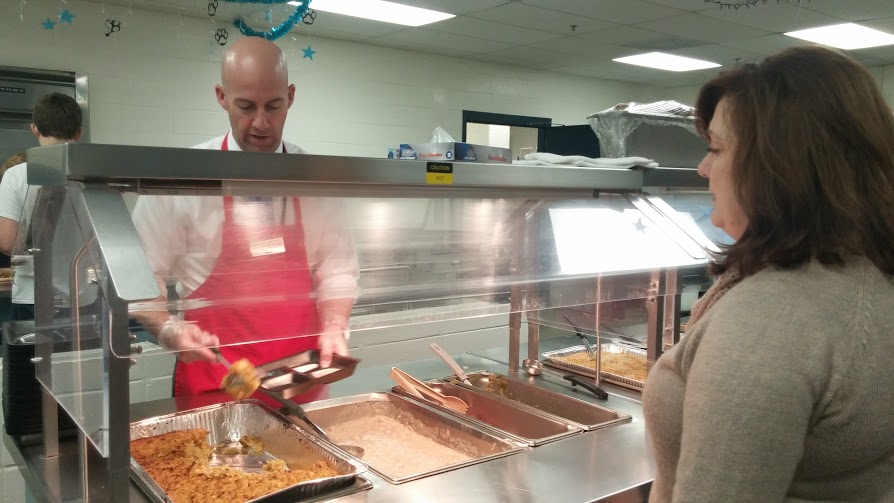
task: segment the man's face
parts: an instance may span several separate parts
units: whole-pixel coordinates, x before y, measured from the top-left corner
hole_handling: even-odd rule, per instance
[[[274,152],[280,147],[284,125],[288,111],[294,100],[295,86],[287,84],[287,76],[274,72],[262,72],[269,75],[252,72],[241,72],[235,75],[229,75],[222,85],[216,86],[216,94],[219,103],[228,113],[234,139],[244,151],[259,152]]]

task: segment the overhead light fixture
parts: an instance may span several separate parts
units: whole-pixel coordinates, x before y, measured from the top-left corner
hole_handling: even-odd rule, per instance
[[[455,17],[456,15],[382,0],[312,0],[311,7],[316,11],[332,13],[372,20],[416,27],[441,21]],[[290,5],[301,5],[296,1],[289,1]]]
[[[653,68],[670,71],[680,72],[712,68],[722,66],[716,63],[659,52],[652,52],[625,57],[614,58],[613,61],[629,64]]]
[[[813,28],[783,33],[788,36],[846,50],[874,47],[894,44],[894,35],[853,23],[840,24]]]

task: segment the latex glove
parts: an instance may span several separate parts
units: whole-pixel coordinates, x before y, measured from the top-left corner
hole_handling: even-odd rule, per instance
[[[219,346],[219,341],[217,337],[203,330],[196,325],[171,316],[162,327],[157,337],[159,344],[165,349],[178,352],[177,358],[186,363],[197,361],[206,361],[213,362],[217,360],[217,356],[210,348]]]
[[[346,318],[342,316],[336,315],[325,318],[323,330],[319,337],[320,359],[320,366],[325,368],[331,365],[333,354],[344,355],[348,354],[347,334],[348,328],[348,322]]]

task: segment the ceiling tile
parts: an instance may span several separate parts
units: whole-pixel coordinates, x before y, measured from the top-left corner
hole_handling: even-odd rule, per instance
[[[602,60],[607,61],[617,57],[629,55],[631,49],[624,47],[607,44],[601,44],[576,36],[570,37],[561,37],[537,43],[536,47],[546,50],[553,51],[558,53],[588,56],[594,61]]]
[[[883,0],[854,0],[840,1],[824,0],[826,1],[817,0],[805,5],[809,10],[851,21],[858,21],[888,17],[894,16],[894,2]]]
[[[768,30],[762,30],[711,18],[698,13],[688,13],[670,18],[637,24],[638,27],[674,35],[691,33],[697,35],[698,39],[710,42],[717,43],[757,37],[763,35],[769,34]]]
[[[578,55],[564,54],[553,51],[542,49],[538,47],[517,46],[500,50],[487,52],[478,56],[481,58],[489,61],[541,69],[547,69],[566,66],[578,66],[587,61],[587,57]]]
[[[673,16],[679,14],[684,11],[645,2],[641,0],[522,0],[523,3],[554,10],[621,24],[631,24]]]
[[[440,32],[508,43],[514,45],[522,45],[529,44],[556,37],[555,34],[536,30],[529,29],[463,16],[459,16],[433,25],[429,28],[421,28]]]
[[[636,48],[649,48],[655,50],[667,50],[690,46],[705,45],[707,41],[694,38],[674,36],[663,33],[630,26],[621,26],[592,33],[580,34],[581,37],[596,42]]]
[[[795,30],[841,23],[841,19],[812,11],[795,3],[786,3],[768,2],[758,4],[749,8],[732,9],[719,7],[701,11],[699,14],[708,17],[757,28],[766,31],[781,33]]]
[[[571,25],[575,26],[573,33],[585,33],[608,28],[614,25],[608,22],[548,9],[544,9],[516,2],[512,2],[488,10],[475,13],[472,17],[493,21],[515,26],[540,30],[562,35],[572,34]]]
[[[488,9],[506,2],[506,0],[397,0],[401,3],[408,5],[459,15],[473,13],[481,10]]]
[[[373,44],[412,50],[442,54],[464,56],[502,49],[511,46],[511,44],[436,31],[417,28],[412,28],[392,34],[369,39],[368,42]]]
[[[734,63],[738,60],[749,61],[754,61],[762,58],[762,54],[746,50],[740,47],[725,46],[717,44],[710,44],[708,45],[698,46],[668,51],[672,54],[710,61],[724,66],[730,64]]]
[[[695,12],[718,7],[718,5],[702,0],[645,0],[649,3],[689,11]]]
[[[317,20],[309,32],[316,36],[355,41],[365,40],[374,37],[396,33],[410,28],[405,26],[368,20],[336,14],[319,12]],[[297,30],[302,31],[308,29],[300,26]]]
[[[746,51],[764,56],[770,55],[789,47],[815,45],[809,42],[779,34],[773,34],[749,39],[745,39],[728,42],[721,42],[721,45],[734,49]]]

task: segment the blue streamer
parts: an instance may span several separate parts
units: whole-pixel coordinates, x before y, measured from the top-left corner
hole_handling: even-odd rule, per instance
[[[308,11],[311,0],[301,0],[301,5],[297,6],[292,14],[282,23],[278,26],[266,31],[259,31],[252,28],[245,22],[244,18],[237,19],[233,24],[244,36],[252,36],[264,38],[271,41],[276,40],[291,31],[295,24],[301,21]],[[224,0],[231,3],[273,4],[285,4],[288,0]]]

